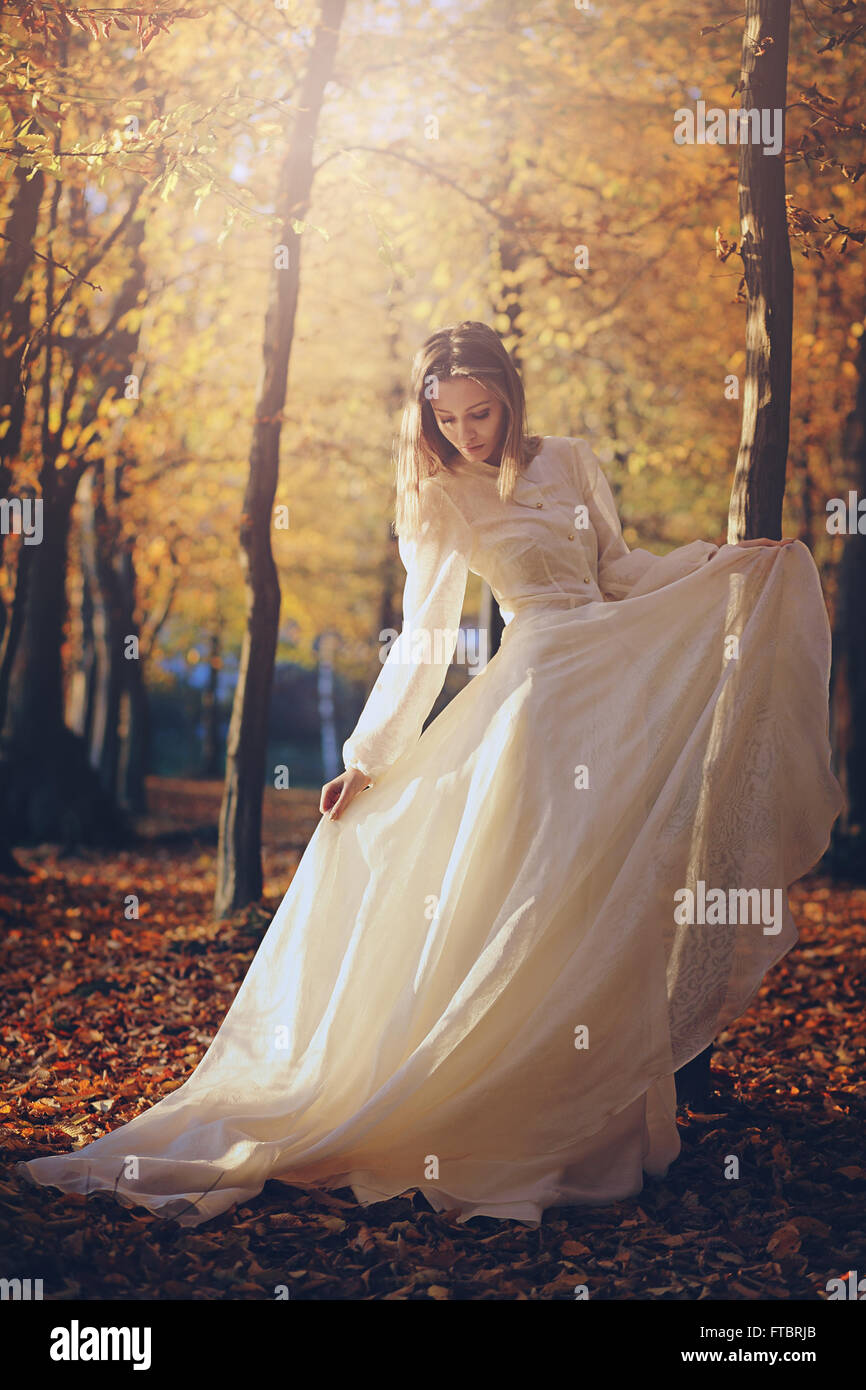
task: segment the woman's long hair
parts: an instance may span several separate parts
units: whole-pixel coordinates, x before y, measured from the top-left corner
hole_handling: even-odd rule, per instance
[[[463,458],[441,432],[431,406],[440,382],[459,377],[475,380],[500,401],[504,408],[504,430],[499,470],[498,488],[501,499],[511,497],[518,474],[541,447],[541,436],[527,435],[525,397],[521,378],[499,335],[490,326],[478,321],[465,321],[431,334],[414,357],[408,399],[404,408],[395,462],[397,491],[395,529],[398,535],[408,535],[418,527],[421,481],[443,469],[454,472]]]

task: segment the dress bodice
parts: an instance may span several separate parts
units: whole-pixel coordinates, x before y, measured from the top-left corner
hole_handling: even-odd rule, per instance
[[[582,438],[546,436],[538,453],[518,476],[512,498],[501,500],[496,466],[467,460],[424,481],[421,488],[420,527],[411,537],[400,537],[399,552],[406,569],[402,632],[392,646],[357,725],[343,749],[345,763],[375,779],[416,740],[442,686],[456,643],[468,573],[472,571],[488,582],[508,625],[517,618],[529,621],[538,610],[573,608],[589,603],[617,600],[653,590],[685,576],[717,552],[717,546],[698,540],[663,557],[625,545],[612,492],[591,446]]]
[[[598,540],[576,478],[576,453],[569,440],[548,438],[517,479],[512,499],[503,503],[498,494],[498,467],[480,462],[461,463],[454,472],[438,474],[439,484],[469,524],[472,534],[468,541],[468,567],[488,582],[508,624],[522,607],[566,603],[570,606],[602,598],[598,583]]]

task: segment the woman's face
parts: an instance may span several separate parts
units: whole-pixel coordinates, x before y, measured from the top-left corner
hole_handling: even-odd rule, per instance
[[[479,382],[468,378],[453,378],[438,383],[438,397],[429,400],[439,428],[447,441],[457,448],[464,459],[499,464],[504,432],[504,408],[501,402]]]

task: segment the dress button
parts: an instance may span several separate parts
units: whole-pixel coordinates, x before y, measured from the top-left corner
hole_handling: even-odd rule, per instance
[[[542,508],[543,504],[542,502],[538,502],[535,504],[538,509]]]
[[[588,583],[591,582],[591,576],[587,573],[585,574],[584,575],[584,581]]]
[[[566,538],[571,542],[574,538],[574,533],[569,533],[568,537]]]

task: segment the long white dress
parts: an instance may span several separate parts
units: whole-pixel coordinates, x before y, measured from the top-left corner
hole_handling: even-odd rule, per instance
[[[828,731],[829,628],[816,568],[805,546],[742,549],[696,541],[662,558],[625,546],[609,484],[586,440],[548,436],[507,504],[498,499],[496,467],[468,462],[423,484],[421,533],[399,547],[407,570],[403,627],[343,755],[375,780],[338,821],[321,820],[228,1013],[201,1062],[185,1084],[129,1123],[76,1151],[19,1165],[31,1179],[73,1192],[108,1190],[122,1200],[193,1226],[258,1193],[268,1178],[311,1187],[351,1186],[362,1204],[420,1188],[434,1208],[536,1222],[549,1206],[606,1203],[640,1192],[645,1174],[663,1176],[679,1152],[673,1075],[747,1007],[766,972],[798,939],[785,892],[824,852],[842,794],[830,769]],[[469,569],[488,579],[508,622],[500,650],[421,734],[451,658]]]

